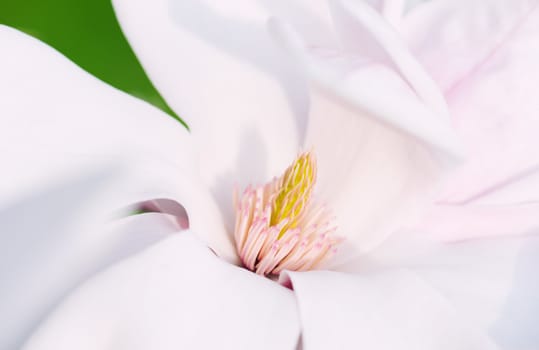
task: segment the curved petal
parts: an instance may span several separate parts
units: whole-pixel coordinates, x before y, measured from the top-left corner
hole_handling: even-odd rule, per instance
[[[0,93],[3,97],[0,106],[2,117],[0,121],[0,145],[3,156],[3,177],[2,194],[7,197],[11,188],[19,190],[21,186],[33,183],[53,172],[68,169],[77,169],[78,165],[93,162],[124,160],[146,165],[148,177],[157,176],[174,168],[177,172],[189,170],[193,157],[187,131],[178,123],[151,106],[102,83],[70,62],[57,52],[39,41],[3,25],[0,29],[0,43],[4,53],[0,59],[1,80]],[[43,174],[32,171],[43,165],[48,162],[51,170]],[[156,183],[154,192],[169,195],[174,191],[167,192]],[[139,199],[135,194],[131,200],[144,199],[144,183],[140,188]],[[155,169],[155,163],[163,163],[164,169]]]
[[[27,343],[25,349],[115,349],[119,348],[140,349],[189,349],[193,348],[276,349],[293,349],[298,341],[299,329],[294,298],[290,291],[269,280],[224,262],[212,254],[210,250],[200,244],[191,232],[186,231],[159,243],[144,252],[113,267],[87,283],[61,305],[52,316]]]
[[[269,15],[266,6],[260,3],[246,0],[222,1],[199,0],[175,1],[115,0],[114,7],[123,30],[149,76],[172,108],[187,122],[200,150],[199,164],[203,178],[211,188],[220,205],[229,229],[233,229],[232,195],[234,183],[244,187],[249,183],[265,182],[284,170],[298,153],[303,133],[307,104],[304,82],[285,58],[281,56],[266,32],[265,21]]]
[[[438,0],[434,1],[425,1],[421,4],[416,6],[404,17],[400,33],[407,38],[409,45],[423,65],[444,91],[451,91],[461,80],[465,79],[488,60],[492,54],[507,42],[511,41],[516,29],[522,23],[537,4],[537,0],[494,0],[485,2],[481,0]]]
[[[346,46],[345,50],[354,53],[365,56],[390,67],[404,79],[421,100],[435,112],[434,118],[448,118],[447,106],[443,95],[435,83],[408,49],[405,41],[401,39],[389,24],[372,8],[362,1],[339,0],[332,3],[332,10],[335,24]],[[386,17],[395,18],[404,10],[404,1],[384,1],[382,5],[382,11],[386,13]]]
[[[447,248],[443,247],[417,262],[413,263],[414,270],[433,286],[441,291],[460,313],[466,316],[468,320],[480,325],[484,328],[502,349],[531,349],[538,344],[539,336],[535,330],[539,319],[539,281],[536,270],[539,262],[539,237],[536,233],[534,236],[506,239],[473,241],[468,243],[456,244]],[[427,261],[432,262],[429,267]]]
[[[454,241],[499,236],[513,236],[531,233],[539,228],[539,203],[523,203],[509,204],[475,204],[465,205],[437,204],[428,209],[418,224],[413,225],[414,229],[427,232],[432,239],[444,241]]]
[[[456,128],[462,137],[470,155],[470,162],[461,169],[440,198],[445,202],[452,203],[470,202],[512,184],[523,177],[538,172],[539,145],[536,135],[539,125],[539,120],[536,115],[539,108],[535,93],[538,87],[539,73],[537,66],[539,45],[536,39],[539,28],[539,2],[535,0],[494,0],[490,1],[434,1],[417,7],[407,20],[410,41],[421,60],[445,91]],[[528,195],[527,201],[537,201],[537,196],[534,190]]]
[[[281,22],[274,21],[271,28],[283,45],[305,66],[312,82],[310,116],[306,144],[315,148],[319,159],[320,196],[329,202],[336,214],[340,234],[348,237],[350,251],[341,253],[341,258],[346,259],[349,254],[363,253],[373,248],[407,221],[413,219],[419,209],[432,199],[433,191],[438,183],[454,164],[459,152],[459,143],[447,120],[441,117],[422,101],[398,73],[383,63],[361,60],[347,54],[328,57],[321,56],[306,49],[300,37],[289,27]],[[384,25],[381,19],[367,25]],[[378,16],[375,11],[370,11],[372,16]],[[395,52],[400,47],[392,47]]]
[[[440,244],[419,235],[413,238],[394,237],[380,246],[368,256],[346,265],[340,266],[342,270],[360,274],[372,274],[380,270],[406,269],[429,286],[447,301],[454,310],[462,323],[483,331],[502,349],[532,349],[539,341],[535,326],[539,320],[539,281],[537,277],[536,268],[539,261],[539,237],[534,230],[533,235],[508,238],[487,239],[448,244]]]
[[[394,26],[398,26],[405,9],[409,1],[405,0],[365,0],[370,6],[378,11],[384,18],[386,20]],[[346,44],[350,44],[353,46],[357,45],[357,42],[354,43],[354,40],[346,42],[354,36],[349,33],[345,33],[346,29],[341,25],[340,32],[341,34],[346,43]]]
[[[0,285],[0,307],[2,311],[2,321],[0,325],[0,347],[7,349],[21,348],[22,343],[57,303],[73,288],[82,281],[108,265],[140,250],[150,244],[179,229],[161,214],[145,214],[118,220],[113,223],[103,224],[105,218],[101,206],[121,180],[114,171],[106,168],[87,172],[83,175],[63,180],[60,185],[34,192],[31,196],[0,210]]]
[[[2,181],[0,185],[0,204],[8,203],[23,193],[31,192],[35,188],[46,187],[49,182],[66,175],[80,173],[90,165],[112,164],[119,163],[127,166],[108,200],[102,203],[102,212],[121,209],[137,202],[158,198],[168,198],[178,201],[188,210],[191,221],[191,227],[215,234],[205,238],[219,253],[228,258],[235,257],[233,246],[224,230],[221,217],[206,187],[198,181],[193,148],[189,134],[179,123],[150,105],[106,85],[80,69],[57,52],[39,41],[8,27],[0,26],[0,45],[5,53],[0,56],[0,94],[2,98],[0,102],[0,149],[2,165]]]
[[[410,271],[396,269],[359,275],[355,275],[324,271],[317,271],[302,273],[288,273],[297,298],[303,330],[302,337],[304,350],[310,350],[336,348],[340,349],[355,348],[387,350],[399,349],[403,350],[458,349],[497,349],[493,342],[465,319],[460,317],[452,305],[427,283]]]
[[[272,16],[280,18],[292,24],[303,36],[310,46],[316,47],[335,46],[338,42],[338,36],[335,30],[330,9],[331,5],[329,1],[325,0],[257,0]]]
[[[443,177],[445,169],[434,152],[419,141],[373,119],[371,114],[363,112],[325,92],[314,90],[308,141],[316,148],[319,161],[319,196],[327,201],[336,214],[339,233],[347,238],[347,242],[355,252],[342,252],[341,259],[350,253],[361,254],[373,248],[406,223],[413,222],[418,212],[431,202],[433,191],[438,181]],[[413,110],[401,110],[400,113],[413,113]]]
[[[185,209],[182,205],[175,201],[170,199],[161,198],[143,202],[136,205],[133,212],[139,212],[143,213],[154,212],[167,214],[171,216],[176,224],[182,229],[189,229],[189,218],[187,213]]]

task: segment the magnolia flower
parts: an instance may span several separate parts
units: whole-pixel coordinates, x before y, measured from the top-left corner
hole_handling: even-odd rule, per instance
[[[164,1],[114,1],[120,23],[151,79],[173,108],[187,121],[191,132],[157,110],[94,79],[43,44],[9,28],[0,27],[0,44],[6,53],[0,57],[2,175],[0,225],[2,236],[2,283],[8,285],[2,295],[2,346],[41,349],[297,348],[440,349],[529,349],[539,342],[535,333],[539,286],[533,270],[539,256],[534,211],[537,181],[533,176],[536,121],[531,94],[535,71],[535,1],[432,1],[406,10],[399,1],[270,2]],[[147,213],[118,219],[139,202],[161,213]],[[462,240],[479,236],[492,236],[487,240]]]

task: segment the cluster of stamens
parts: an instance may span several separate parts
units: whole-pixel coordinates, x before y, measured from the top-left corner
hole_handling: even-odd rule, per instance
[[[236,220],[234,233],[236,248],[244,266],[260,275],[278,275],[282,270],[301,271],[310,270],[322,267],[336,252],[336,246],[343,240],[335,235],[336,227],[333,223],[334,219],[330,210],[323,204],[315,200],[312,193],[316,180],[316,162],[310,151],[300,155],[281,177],[258,187],[248,186],[240,197],[235,191]]]

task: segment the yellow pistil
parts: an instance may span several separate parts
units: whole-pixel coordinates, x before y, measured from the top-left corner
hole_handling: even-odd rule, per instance
[[[284,233],[288,229],[297,227],[302,214],[311,197],[313,188],[316,181],[316,163],[314,158],[309,151],[300,155],[285,172],[281,178],[278,185],[278,193],[273,201],[270,225],[276,225],[288,218],[288,223],[282,228],[278,238],[282,237]]]
[[[303,271],[318,268],[326,263],[336,252],[336,246],[343,240],[334,235],[336,229],[333,216],[328,208],[314,199],[313,191],[316,180],[316,162],[312,152],[305,152],[297,157],[291,166],[287,168],[282,176],[266,184],[256,187],[248,186],[241,196],[236,195],[236,219],[234,235],[237,252],[245,267],[261,275],[278,275],[282,270]]]

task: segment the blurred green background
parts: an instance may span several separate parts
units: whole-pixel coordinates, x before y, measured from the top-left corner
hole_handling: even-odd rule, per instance
[[[0,0],[0,23],[19,29],[43,41],[61,52],[85,70],[104,81],[124,91],[147,101],[156,106],[175,118],[180,120],[168,106],[148,79],[122,33],[113,11],[111,0]]]

